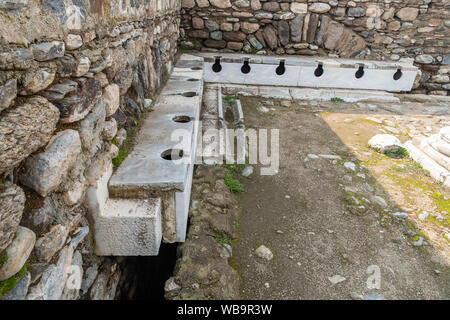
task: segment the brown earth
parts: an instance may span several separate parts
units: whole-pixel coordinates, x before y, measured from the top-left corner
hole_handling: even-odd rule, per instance
[[[255,172],[248,178],[236,175],[245,188],[245,192],[237,195],[242,212],[239,219],[240,236],[233,246],[233,264],[241,277],[241,296],[245,299],[345,299],[358,298],[365,294],[378,294],[387,299],[450,299],[449,241],[443,236],[449,229],[448,221],[449,190],[430,178],[427,173],[411,160],[387,158],[368,149],[367,142],[372,136],[385,130],[382,125],[363,119],[369,115],[394,120],[395,111],[379,106],[376,112],[369,112],[358,104],[303,102],[283,108],[281,102],[246,97],[241,99],[247,128],[269,128],[280,129],[280,167],[278,175],[260,176],[260,166],[255,164]],[[367,280],[373,272],[367,269],[373,265],[378,266],[381,273],[381,285],[379,289],[368,289]],[[261,244],[273,250],[274,258],[270,261],[257,257],[254,252]],[[440,116],[427,116],[412,107],[408,116],[420,121],[435,121]],[[341,160],[311,159],[307,154],[341,155]],[[407,219],[393,218],[392,213],[398,211],[408,212],[411,216]],[[422,235],[427,242],[425,246],[416,247],[411,244]],[[416,217],[423,210],[430,212],[430,217],[423,222]],[[356,163],[356,172],[346,169],[343,164],[348,161]],[[386,207],[379,206],[373,196],[381,196],[387,203]],[[334,284],[328,279],[337,275],[344,277],[344,281]],[[398,125],[400,129],[399,137],[404,141],[409,131]],[[260,105],[268,108],[261,113]],[[442,116],[444,124],[448,118]]]

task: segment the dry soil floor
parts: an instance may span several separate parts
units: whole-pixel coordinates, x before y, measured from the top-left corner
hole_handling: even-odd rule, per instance
[[[367,142],[374,134],[386,132],[386,124],[364,119],[370,115],[386,121],[392,120],[400,138],[406,140],[410,130],[426,130],[428,120],[436,131],[440,122],[444,126],[449,120],[447,116],[427,115],[414,109],[407,115],[398,116],[398,112],[378,106],[375,111],[368,111],[368,105],[343,103],[298,102],[284,108],[280,102],[247,97],[241,99],[247,128],[280,129],[280,166],[278,174],[270,176],[260,175],[260,166],[256,164],[254,173],[248,178],[240,176],[239,180],[245,186],[245,192],[237,195],[242,211],[239,221],[240,236],[233,246],[233,259],[241,278],[241,295],[243,299],[371,299],[375,298],[394,299],[450,299],[449,243],[447,238],[449,229],[448,209],[449,205],[449,190],[433,180],[410,159],[390,159],[368,149]],[[256,256],[255,249],[263,244],[272,250],[274,257],[270,262]],[[335,160],[315,157],[322,154],[339,155],[342,159]],[[380,272],[380,288],[369,288],[368,284],[376,285],[376,270]],[[408,218],[393,218],[393,212],[407,212]],[[344,162],[355,163],[355,172],[345,167]],[[425,239],[424,245],[413,246],[420,236]],[[424,221],[417,217],[425,210],[429,215]]]

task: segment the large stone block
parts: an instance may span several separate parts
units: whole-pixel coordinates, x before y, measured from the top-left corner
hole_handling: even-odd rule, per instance
[[[56,67],[45,67],[47,68],[42,68],[35,70],[29,70],[25,75],[22,81],[22,87],[20,93],[22,95],[29,95],[34,94],[45,89],[50,86],[53,82],[55,78],[56,72]]]
[[[58,41],[51,42],[47,42],[36,44],[31,45],[31,49],[33,53],[34,59],[38,61],[46,61],[51,60],[57,58],[63,57],[65,52],[65,46],[64,42]]]
[[[408,7],[402,8],[395,14],[395,15],[403,21],[414,21],[417,17],[419,13],[419,9],[415,8]]]
[[[402,146],[400,140],[396,137],[392,135],[388,134],[378,134],[371,138],[369,142],[368,143],[370,147],[382,153],[387,153],[385,152],[391,151],[395,152],[399,150]]]
[[[283,20],[280,20],[278,23],[278,30],[280,42],[282,46],[283,46],[287,45],[290,39],[290,30],[289,23]]]
[[[333,50],[339,45],[340,41],[341,38],[344,32],[345,28],[344,26],[338,23],[330,23],[325,36],[324,46],[326,49]]]
[[[302,41],[303,27],[305,15],[304,14],[300,14],[295,17],[290,23],[291,35],[292,41],[296,43],[300,43]]]
[[[11,79],[6,82],[3,86],[0,86],[0,112],[9,107],[17,96],[17,80],[15,79]]]
[[[276,30],[271,25],[264,27],[263,33],[264,39],[269,48],[273,50],[274,49],[278,46],[278,39]]]
[[[113,115],[116,112],[120,105],[120,89],[118,85],[116,84],[112,84],[105,87],[102,98],[105,102],[106,106],[106,116],[109,117]]]
[[[20,176],[20,181],[25,185],[33,189],[44,197],[49,193],[57,189],[66,177],[68,172],[76,162],[77,158],[81,151],[81,143],[79,135],[77,131],[68,129],[59,133],[53,137],[51,141],[43,152],[29,157],[26,161],[24,170]]]
[[[93,79],[85,79],[81,78],[76,80],[78,84],[78,90],[76,94],[70,97],[64,99],[54,103],[59,108],[61,115],[59,120],[63,123],[70,123],[78,121],[84,118],[92,109],[95,105],[102,94],[102,89],[100,81]]]
[[[40,93],[41,94],[46,97],[49,101],[53,102],[62,100],[65,96],[77,90],[78,86],[79,85],[75,82],[71,80],[66,80],[66,81],[56,84],[52,86],[45,91]]]
[[[96,180],[91,180],[91,186],[87,189],[86,199],[90,214],[90,220],[93,225],[95,246],[95,251],[97,255],[106,256],[150,256],[158,254],[162,238],[161,211],[161,199],[157,198],[149,199],[109,199],[108,188],[108,182],[112,173],[112,165],[109,161],[102,169]]]
[[[24,207],[25,199],[25,195],[21,188],[15,185],[8,185],[4,186],[0,186],[0,248],[0,253],[10,244],[13,239],[18,227],[21,220],[22,214]]]
[[[13,168],[35,151],[42,147],[49,141],[59,119],[59,113],[58,109],[44,98],[36,96],[28,100],[19,106],[5,111],[0,118],[0,174]]]
[[[67,283],[67,279],[70,274],[74,249],[71,243],[60,251],[57,262],[46,267],[42,273],[42,275],[38,284],[30,288],[26,300],[59,300],[61,297]]]
[[[53,226],[49,232],[45,234],[40,238],[36,241],[35,250],[35,254],[38,260],[39,261],[48,263],[57,251],[61,249],[64,245],[70,230],[64,226],[59,224],[60,225]]]
[[[95,106],[92,111],[88,116],[80,122],[79,129],[79,133],[82,144],[83,149],[88,151],[89,155],[93,156],[97,151],[101,149],[102,145],[102,133],[104,129],[105,125],[105,121],[106,113],[104,100],[100,99]]]
[[[210,0],[211,5],[218,8],[223,9],[231,7],[231,3],[230,0]]]
[[[24,227],[19,227],[13,240],[11,244],[6,248],[5,252],[8,258],[0,270],[0,282],[11,277],[18,273],[23,266],[27,260],[34,246],[36,240],[36,236],[34,232]]]
[[[154,256],[158,255],[162,237],[161,222],[161,201],[158,197],[151,199],[111,199],[106,203],[105,211],[100,213],[95,220],[95,254],[102,256]]]

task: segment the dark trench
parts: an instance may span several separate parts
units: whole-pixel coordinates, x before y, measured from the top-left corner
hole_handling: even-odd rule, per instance
[[[127,257],[126,262],[126,266],[127,272],[120,293],[119,300],[164,300],[164,287],[166,280],[170,278],[173,274],[175,265],[177,260],[177,253],[178,243],[172,244],[162,243],[160,249],[158,256],[140,257]]]

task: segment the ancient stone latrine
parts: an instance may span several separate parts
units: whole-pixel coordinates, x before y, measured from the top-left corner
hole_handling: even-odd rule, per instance
[[[0,257],[0,298],[11,299],[112,299],[119,294],[118,283],[124,272],[122,261],[114,258],[99,258],[93,253],[92,228],[85,203],[86,192],[112,162],[117,166],[126,154],[127,134],[131,134],[152,102],[151,98],[171,71],[179,34],[180,1],[170,0],[133,1],[73,0],[13,1],[9,0],[0,2]],[[77,265],[81,271],[81,291],[65,285],[78,272],[71,269]]]
[[[95,220],[96,199],[107,199],[106,186],[112,174],[112,163],[117,169],[132,149],[132,141],[143,118],[165,80],[173,75],[155,108],[162,117],[172,116],[180,102],[195,101],[196,107],[201,104],[203,64],[198,57],[186,56],[172,74],[179,39],[182,49],[195,48],[203,51],[320,56],[397,61],[399,65],[415,65],[422,69],[414,84],[415,92],[448,96],[450,72],[448,2],[444,0],[376,1],[337,1],[183,0],[5,0],[0,2],[0,299],[112,299],[120,297],[133,298],[133,281],[138,280],[134,274],[147,265],[154,265],[161,284],[169,277],[164,262],[149,259],[143,266],[126,264],[128,259],[96,256],[101,250],[95,240],[96,226],[108,226]],[[167,214],[162,220],[158,236],[166,242],[184,241],[186,225],[167,224]],[[185,204],[183,212],[189,207],[190,179],[182,182],[188,193],[170,190],[169,196]],[[163,195],[161,201],[141,204],[179,216],[178,212]],[[163,255],[162,259],[174,255],[174,247],[161,248],[140,247]],[[192,82],[192,92],[178,91],[178,84]],[[120,189],[125,200],[144,197],[135,192],[131,195]],[[149,131],[157,129],[158,123],[148,122]],[[215,223],[205,213],[204,220],[215,228]],[[205,56],[206,63],[213,63],[213,55]],[[189,272],[179,267],[178,277]],[[227,252],[218,252],[217,256],[228,258]],[[186,169],[192,180],[192,166]],[[122,240],[116,233],[111,239]],[[113,197],[118,189],[112,186]],[[215,185],[219,194],[222,186]]]
[[[414,85],[415,92],[447,95],[450,89],[449,78],[450,63],[449,46],[449,2],[444,0],[394,0],[390,1],[300,0],[182,0],[183,13],[182,18],[182,27],[188,41],[183,42],[182,46],[232,52],[239,51],[264,54],[268,53],[294,55],[321,56],[397,61],[407,58],[413,59],[423,72]]]

